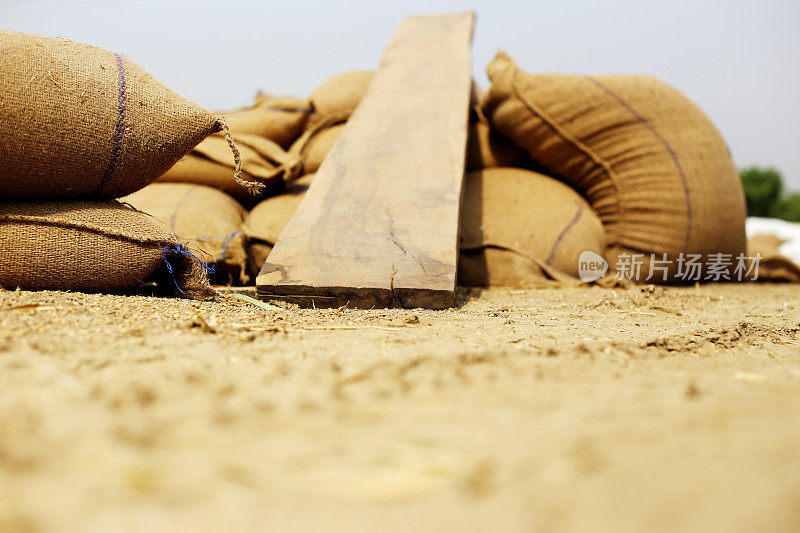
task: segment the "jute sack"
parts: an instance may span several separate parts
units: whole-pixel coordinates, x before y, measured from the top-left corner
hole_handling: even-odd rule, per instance
[[[248,240],[248,263],[251,276],[256,276],[263,266],[273,246],[303,199],[304,195],[314,178],[314,174],[308,174],[296,180],[287,186],[283,193],[263,200],[250,211],[243,226],[243,230]]]
[[[220,190],[207,186],[177,183],[154,183],[135,193],[121,199],[141,211],[150,215],[165,225],[176,238],[185,243],[190,251],[215,269],[211,279],[218,284],[246,282],[246,271],[247,255],[244,236],[240,230],[247,211],[234,199]]]
[[[0,144],[0,198],[116,198],[138,190],[154,180],[209,134],[222,130],[222,124],[213,114],[172,92],[144,70],[120,55],[87,45],[62,39],[5,31],[0,31],[0,122],[3,126]]]
[[[307,174],[316,172],[340,136],[345,126],[344,122],[335,119],[333,120],[320,122],[318,125],[306,131],[290,148],[289,153],[298,158],[301,162],[301,168],[303,173]]]
[[[655,254],[672,265],[665,281],[678,281],[675,266],[679,254],[702,254],[723,253],[735,255],[745,252],[745,204],[739,177],[721,135],[700,109],[676,90],[658,79],[647,76],[611,76],[535,75],[521,72],[507,55],[500,53],[487,69],[493,85],[482,100],[482,107],[492,126],[526,150],[533,160],[563,179],[587,198],[605,226],[609,245],[606,255],[613,267],[620,254]],[[648,269],[645,265],[638,280],[643,281]]]
[[[159,178],[158,182],[177,182],[204,185],[217,188],[246,203],[255,201],[261,196],[272,194],[283,187],[284,181],[289,181],[299,175],[301,167],[300,156],[285,151],[273,141],[253,134],[235,134],[234,139],[241,155],[241,163],[244,179],[260,183],[265,186],[259,194],[255,195],[236,181],[233,172],[236,162],[225,138],[220,135],[212,135],[199,144],[194,149]]]
[[[309,127],[313,126],[323,120],[328,119],[333,116],[337,117],[341,120],[347,120],[366,92],[374,76],[374,72],[366,71],[350,71],[331,77],[316,88],[311,94],[309,98],[314,111],[309,123]]]
[[[91,291],[111,291],[129,288],[149,279],[158,280],[168,289],[172,287],[190,297],[203,298],[213,295],[203,268],[168,231],[149,216],[116,201],[74,201],[70,202],[20,202],[0,203],[0,284],[5,289]]]
[[[257,98],[257,103],[251,107],[237,110],[218,112],[225,117],[232,133],[237,134],[252,134],[267,138],[286,149],[301,135],[312,112],[311,103],[307,100],[291,97],[282,97],[262,96]]]
[[[460,253],[458,279],[460,284],[470,286],[539,286],[548,280],[577,283],[579,257],[585,250],[601,255],[605,247],[605,233],[601,222],[586,201],[568,186],[550,177],[528,170],[509,168],[490,168],[468,173],[465,178],[459,242]]]
[[[779,246],[785,241],[773,235],[755,235],[748,239],[748,247],[747,256],[751,258],[760,255],[757,272],[754,271],[750,277],[760,281],[771,281],[800,282],[800,267],[790,259],[780,253]]]
[[[507,168],[495,168],[467,174],[461,207],[462,219],[460,236],[459,283],[468,286],[486,286],[491,285],[525,287],[544,285],[556,281],[563,284],[576,282],[579,254],[586,249],[602,255],[604,247],[604,232],[600,221],[583,199],[567,186],[551,178],[527,170]],[[285,193],[265,199],[250,211],[243,229],[248,238],[249,259],[251,275],[256,275],[263,265],[276,241],[300,204],[314,176],[309,174],[288,185]]]
[[[478,108],[472,112],[468,134],[466,164],[466,171],[478,170],[484,168],[505,167],[530,168],[533,164],[525,151],[492,128]]]

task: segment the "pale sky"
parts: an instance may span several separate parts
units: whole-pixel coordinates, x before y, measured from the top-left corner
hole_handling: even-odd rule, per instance
[[[456,1],[438,0],[412,1],[350,0],[275,2],[248,0],[219,1],[189,0],[0,0],[0,28],[65,37],[125,54],[181,94],[213,110],[247,105],[256,91],[304,96],[328,76],[351,69],[374,69],[387,42],[404,15],[470,9],[478,13],[473,49],[474,75],[484,88],[488,85],[484,69],[499,48],[507,51],[525,71],[593,74],[644,73],[655,75],[680,89],[708,113],[727,140],[738,166],[753,164],[773,165],[782,170],[790,188],[800,190],[800,1],[687,1],[649,2],[645,0],[549,2]]]

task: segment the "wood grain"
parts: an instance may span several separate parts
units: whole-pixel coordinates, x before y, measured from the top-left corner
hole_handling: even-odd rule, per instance
[[[450,308],[454,303],[459,205],[463,180],[468,112],[471,86],[470,47],[474,17],[472,12],[405,18],[384,53],[373,82],[336,143],[321,166],[305,198],[280,237],[257,279],[258,295],[265,299],[276,297],[318,306]]]

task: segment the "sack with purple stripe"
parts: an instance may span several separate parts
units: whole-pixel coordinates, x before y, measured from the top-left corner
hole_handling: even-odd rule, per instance
[[[552,178],[536,172],[515,168],[489,168],[468,173],[465,178],[461,210],[459,245],[458,283],[467,286],[496,286],[533,287],[557,284],[579,284],[582,256],[587,253],[600,259],[605,246],[605,233],[601,222],[586,201],[571,188]]]
[[[154,180],[208,135],[220,130],[223,124],[212,113],[173,92],[144,70],[121,55],[68,40],[0,30],[0,124],[4,125],[0,143],[0,198],[116,198],[138,190]]]
[[[584,196],[600,218],[607,234],[606,260],[622,277],[644,282],[689,282],[714,279],[714,257],[736,258],[745,253],[745,202],[739,176],[722,136],[706,115],[692,101],[670,86],[654,77],[634,75],[590,76],[525,73],[506,55],[501,52],[487,68],[492,85],[480,104],[492,127],[524,149],[533,160]],[[689,256],[697,256],[704,266],[701,279],[688,275],[681,261]],[[735,266],[730,267],[722,279],[731,279]],[[627,269],[633,259],[642,262],[635,269]]]

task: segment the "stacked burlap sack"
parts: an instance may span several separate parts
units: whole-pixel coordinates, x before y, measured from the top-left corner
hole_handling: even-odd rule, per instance
[[[101,291],[126,289],[148,280],[158,281],[183,294],[200,298],[211,294],[204,265],[191,254],[171,229],[152,216],[116,200],[153,182],[200,142],[225,128],[218,117],[169,90],[144,70],[118,54],[67,40],[5,31],[0,31],[0,124],[4,124],[0,142],[0,286],[6,288]]]
[[[265,186],[255,193],[240,186],[234,178],[235,160],[223,137],[213,135],[206,138],[158,178],[156,182],[122,200],[152,215],[183,241],[191,253],[201,258],[214,269],[213,281],[220,283],[240,284],[253,281],[278,235],[290,217],[317,169],[337,139],[344,125],[372,81],[372,73],[360,71],[341,74],[322,83],[307,99],[257,95],[254,104],[247,108],[219,112],[224,116],[241,155],[240,161],[244,179],[257,181]],[[281,224],[273,222],[270,217],[277,217]]]
[[[747,253],[744,230],[745,206],[738,176],[722,137],[701,110],[673,88],[649,76],[599,76],[535,75],[522,72],[502,52],[488,67],[492,87],[481,96],[476,88],[470,112],[465,181],[461,213],[459,284],[475,286],[501,285],[518,287],[580,283],[581,257],[606,259],[609,265],[599,283],[627,279],[642,282],[685,282],[679,267],[682,256],[697,256],[702,262],[720,254],[733,258]],[[222,112],[240,149],[243,178],[265,185],[257,193],[240,186],[233,174],[238,164],[224,136],[216,133],[207,136],[149,186],[122,200],[153,217],[168,232],[186,243],[187,251],[213,267],[217,283],[246,283],[256,275],[371,82],[371,72],[347,72],[323,82],[307,99],[258,95],[252,107]],[[637,256],[641,263],[633,272],[615,272],[624,256]],[[650,269],[649,258],[659,259],[659,268]]]
[[[464,192],[461,208],[459,284],[471,286],[503,285],[520,287],[580,283],[580,257],[606,259],[607,271],[590,278],[604,284],[622,281],[677,283],[707,280],[706,271],[701,269],[699,279],[688,278],[681,268],[687,258],[705,265],[726,257],[729,262],[717,280],[735,279],[736,257],[748,258],[744,227],[745,203],[739,177],[723,138],[703,112],[677,90],[652,76],[603,76],[539,75],[522,72],[507,55],[500,53],[488,67],[491,87],[484,95],[475,94],[470,116]],[[304,131],[288,150],[299,157],[303,178],[277,195],[266,198],[249,212],[243,232],[249,237],[250,272],[256,273],[301,200],[323,158],[328,153],[369,83],[370,73],[346,73],[323,84],[309,98],[311,113]],[[759,279],[778,279],[765,269]],[[622,272],[627,260],[636,266]]]
[[[180,291],[193,290],[186,274],[208,264],[216,283],[246,283],[255,276],[371,82],[372,72],[347,72],[325,81],[306,98],[257,95],[253,106],[214,115],[175,94],[122,56],[70,41],[0,31],[5,80],[0,107],[2,122],[13,126],[0,141],[0,246],[0,286],[105,291],[127,287],[158,276],[177,281]],[[680,257],[694,255],[705,261],[716,255],[746,255],[744,198],[737,173],[721,135],[702,111],[675,89],[650,76],[600,76],[540,75],[524,73],[502,52],[488,67],[492,87],[482,96],[475,88],[470,116],[460,238],[459,283],[466,285],[534,286],[551,283],[578,283],[582,256],[608,260],[609,270],[600,281],[612,279],[624,256],[640,257],[639,268],[615,277],[654,282],[681,282]],[[652,280],[649,259],[659,260],[658,278]]]
[[[459,282],[468,285],[537,285],[553,280],[572,282],[577,274],[577,257],[584,248],[601,254],[606,246],[603,225],[584,199],[567,185],[531,169],[539,168],[524,150],[492,128],[478,103],[479,96],[476,89],[470,113],[465,188],[462,206],[461,251],[459,265]],[[313,180],[314,174],[340,135],[348,119],[368,88],[373,74],[366,72],[349,72],[329,79],[312,92],[309,101],[312,112],[306,128],[288,150],[299,157],[303,177],[292,182],[281,193],[266,198],[250,210],[244,228],[248,241],[250,274],[256,275]]]
[[[248,208],[258,209],[256,204],[265,198],[290,198],[295,190],[308,182],[307,174],[315,171],[335,140],[341,127],[357,104],[371,79],[372,73],[354,72],[334,77],[317,88],[308,99],[257,95],[254,104],[248,108],[219,112],[225,118],[241,155],[240,161],[244,178],[257,181],[265,186],[255,194],[240,185],[234,178],[235,160],[224,139],[218,136],[208,136],[152,184],[124,200],[139,209],[153,215],[167,225],[171,231],[185,242],[191,252],[201,258],[214,269],[213,282],[229,284],[243,284],[252,281],[263,263],[258,252],[260,241],[248,231],[244,223]]]
[[[297,197],[297,191],[305,189],[371,81],[372,72],[352,72],[333,77],[314,90],[308,99],[257,95],[254,104],[248,108],[219,112],[225,118],[240,154],[240,162],[244,179],[257,181],[265,186],[255,193],[243,187],[234,179],[235,159],[224,138],[213,134],[201,142],[150,185],[122,200],[139,210],[151,214],[187,245],[187,250],[213,268],[212,281],[225,284],[243,284],[253,281],[265,260],[263,233],[271,235],[271,231],[251,232],[245,221],[249,207],[255,214],[275,211],[259,202],[267,198],[277,207],[277,212],[289,218],[295,209],[283,208],[283,202]]]
[[[500,53],[487,69],[493,85],[481,101],[481,108],[494,128],[517,144],[538,164],[586,198],[606,230],[606,248],[604,254],[612,269],[624,265],[622,258],[636,257],[641,264],[637,269],[623,273],[635,281],[669,282],[690,281],[681,278],[681,257],[698,256],[701,264],[711,263],[713,253],[735,258],[746,253],[744,197],[738,174],[722,137],[702,111],[675,89],[652,76],[606,76],[538,75],[522,72],[507,55]],[[650,270],[650,260],[656,257],[659,269]]]

